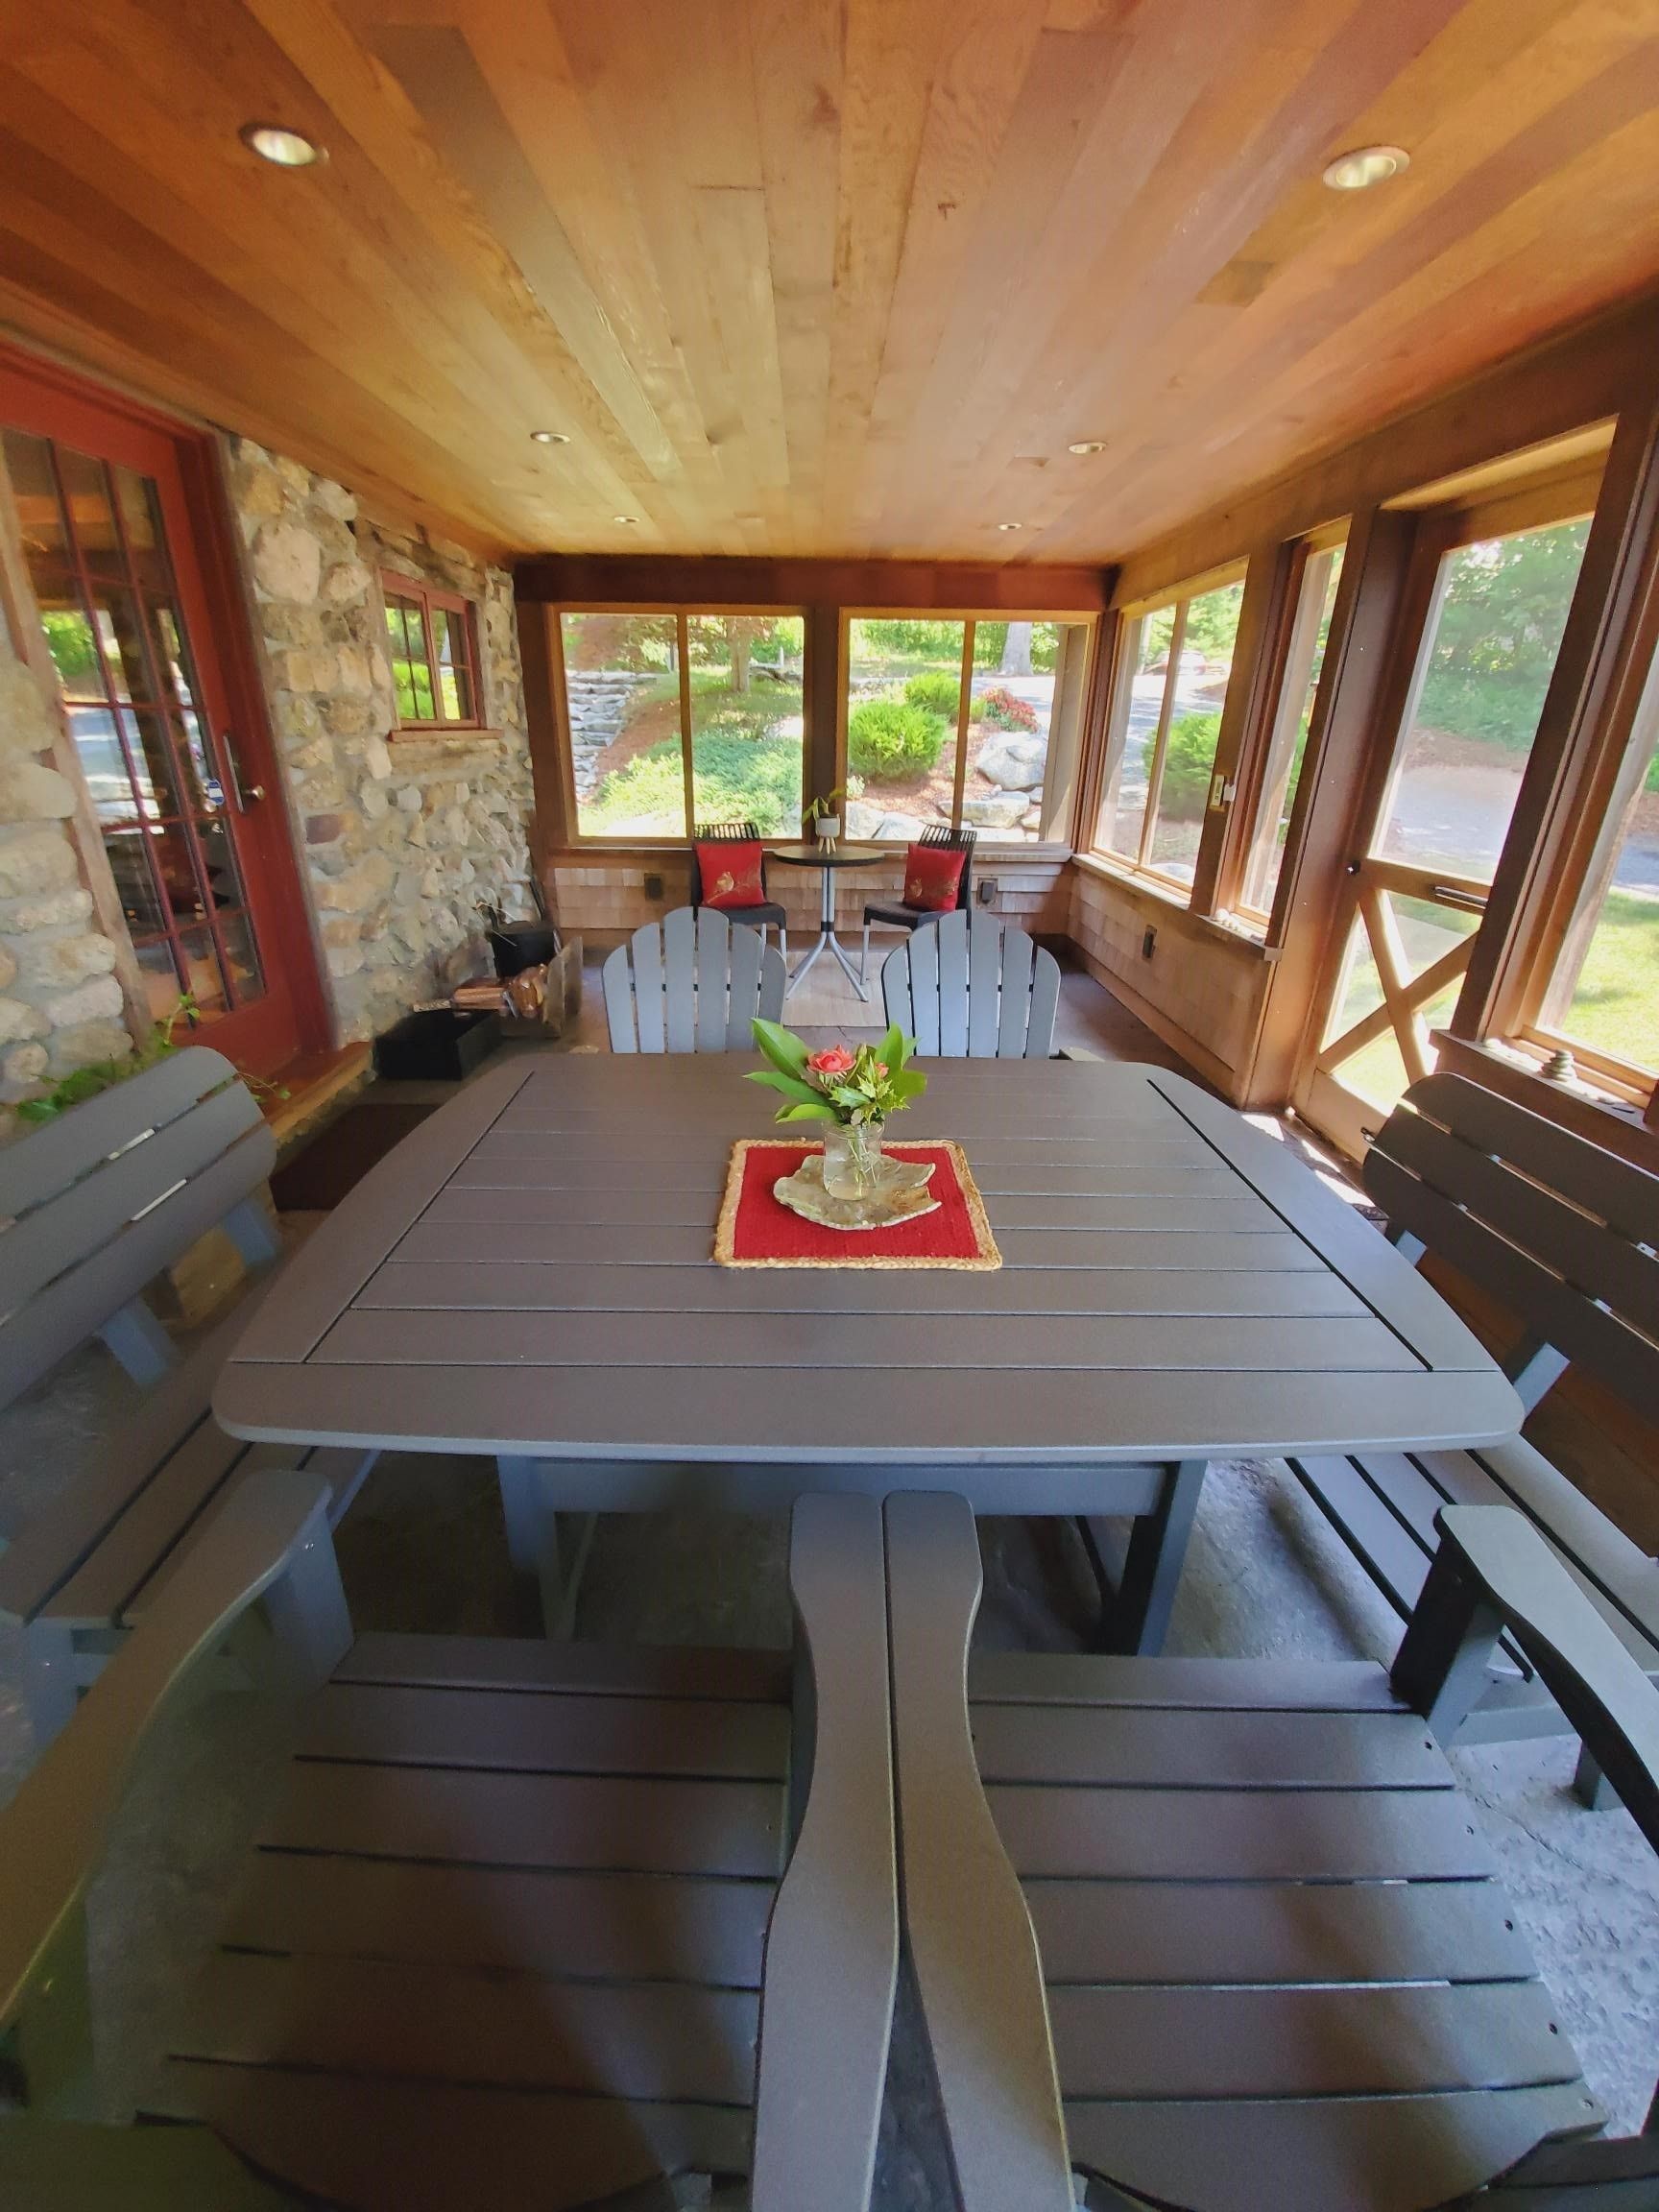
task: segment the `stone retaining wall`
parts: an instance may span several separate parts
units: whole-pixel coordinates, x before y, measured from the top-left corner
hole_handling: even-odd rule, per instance
[[[76,801],[69,781],[49,759],[59,740],[58,713],[28,667],[15,657],[0,624],[0,1139],[12,1132],[12,1105],[79,1068],[132,1052],[113,943],[91,925],[93,901],[84,882],[71,828]]]
[[[573,671],[566,672],[566,684],[575,790],[579,802],[590,796],[600,780],[599,757],[620,732],[636,693],[653,680],[628,671]]]
[[[478,562],[458,545],[370,524],[345,488],[245,440],[234,445],[232,484],[264,643],[272,712],[327,981],[342,1039],[368,1039],[466,974],[490,967],[477,902],[496,898],[515,915],[529,915],[527,830],[532,810],[532,785],[511,576]],[[397,734],[378,570],[386,569],[462,593],[475,604],[488,732],[448,736]]]

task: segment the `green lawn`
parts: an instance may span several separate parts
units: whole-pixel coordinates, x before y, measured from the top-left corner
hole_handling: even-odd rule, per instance
[[[1650,1070],[1659,1070],[1659,900],[1615,891],[1608,895],[1566,1018],[1558,1025],[1565,1033]]]

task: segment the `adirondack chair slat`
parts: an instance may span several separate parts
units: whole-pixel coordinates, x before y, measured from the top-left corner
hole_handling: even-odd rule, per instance
[[[786,980],[782,957],[776,948],[763,945],[755,931],[731,924],[721,910],[707,907],[672,909],[660,924],[647,924],[608,956],[601,972],[613,1052],[653,1054],[752,1049],[752,1018],[781,1020]]]
[[[789,1694],[790,1663],[786,1653],[698,1647],[618,1647],[456,1636],[436,1637],[365,1631],[334,1672],[339,1683],[429,1684],[434,1687],[571,1689],[589,1695],[733,1701],[786,1702]]]
[[[1362,1720],[1349,1715],[1119,1711],[1102,1715],[1084,1708],[1002,1706],[974,1701],[974,1743],[980,1773],[987,1785],[1031,1783],[1181,1789],[1451,1789],[1451,1779],[1413,1716],[1396,1711]]]
[[[772,1892],[765,1883],[683,1876],[667,1883],[655,1874],[455,1867],[402,1862],[261,1852],[241,1886],[219,1934],[229,1949],[267,1947],[317,1957],[362,1956],[598,1981],[701,1983],[727,1988],[759,1989]]]
[[[642,1871],[761,1878],[777,1868],[783,1839],[778,1791],[764,1784],[462,1772],[440,1768],[373,1770],[302,1762],[291,1774],[289,1791],[267,1834],[272,1847],[311,1851],[371,1851],[396,1835],[400,1855],[451,1862],[562,1867],[607,1865]]]
[[[981,912],[954,910],[921,924],[884,962],[881,973],[886,1014],[916,1037],[919,1056],[1046,1058],[1052,1055],[1060,974],[1052,954],[1035,946],[1026,934]]]
[[[596,2094],[633,2101],[742,2104],[752,2093],[759,2004],[756,1992],[678,1985],[610,1985],[365,1958],[281,1958],[220,1950],[200,1977],[173,2049],[179,2057]]]
[[[1028,1881],[1024,1889],[1049,1985],[1100,1985],[1351,1984],[1435,1980],[1493,1984],[1532,1979],[1533,1963],[1521,1937],[1497,1915],[1471,1916],[1461,1884],[1393,1882],[1358,1885],[1291,1883],[1140,1884],[1101,1887],[1063,1881]],[[976,1741],[984,1721],[984,1707],[974,1708]]]
[[[665,1777],[697,1774],[749,1781],[781,1781],[785,1777],[789,1736],[786,1713],[768,1705],[562,1695],[539,1696],[518,1691],[497,1693],[334,1682],[309,1704],[297,1748],[301,1757],[331,1760],[372,1757],[385,1765],[481,1767],[502,1771],[615,1773]]]

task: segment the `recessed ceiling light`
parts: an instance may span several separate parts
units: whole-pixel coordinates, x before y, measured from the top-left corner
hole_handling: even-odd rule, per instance
[[[624,514],[617,514],[613,517],[613,522],[619,525],[628,526],[636,525],[638,519],[636,516]]]
[[[533,441],[544,445],[565,445],[570,442],[569,435],[542,429],[536,429],[529,434]]]
[[[996,526],[999,532],[1015,532],[1022,529],[1023,523],[1017,521],[1002,521]]]
[[[1379,145],[1351,150],[1333,159],[1323,171],[1323,181],[1330,188],[1340,191],[1362,190],[1388,180],[1405,170],[1409,164],[1409,153],[1396,146]]]
[[[249,123],[238,132],[242,142],[260,157],[276,166],[293,169],[313,165],[326,159],[326,151],[301,132],[283,126],[265,123]]]
[[[1070,444],[1068,447],[1069,452],[1077,456],[1091,456],[1105,450],[1106,440],[1080,440]]]

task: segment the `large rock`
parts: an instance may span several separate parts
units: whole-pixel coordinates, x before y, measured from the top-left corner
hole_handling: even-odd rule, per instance
[[[873,835],[879,840],[911,842],[920,839],[924,826],[919,818],[909,814],[896,812],[883,814]]]
[[[974,761],[978,772],[989,781],[1006,789],[1024,791],[1041,787],[1046,771],[1047,745],[1044,737],[1017,733],[998,733],[988,738]]]
[[[36,754],[47,750],[54,742],[57,727],[54,711],[29,666],[0,649],[0,753]]]
[[[55,891],[74,885],[78,875],[75,850],[60,830],[54,827],[36,830],[0,843],[0,899],[23,897]]]
[[[964,821],[975,827],[991,829],[1011,828],[1022,821],[1028,803],[1022,791],[998,791],[982,797],[964,798],[962,811]]]
[[[275,522],[262,525],[255,537],[251,557],[256,585],[269,598],[309,604],[317,598],[322,573],[322,550],[317,535],[296,522]]]

